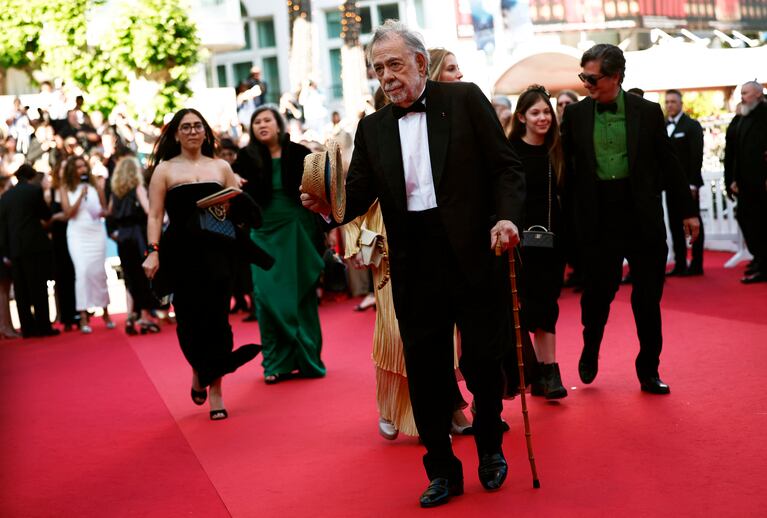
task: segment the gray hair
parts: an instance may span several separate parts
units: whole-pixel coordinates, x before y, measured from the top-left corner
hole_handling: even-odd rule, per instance
[[[750,86],[756,89],[764,98],[764,88],[762,84],[755,80],[754,80],[744,83],[741,87],[741,89],[746,86]]]
[[[417,55],[422,55],[425,61],[427,75],[429,69],[430,61],[429,54],[421,34],[408,28],[406,24],[398,20],[388,19],[381,25],[376,28],[372,37],[367,47],[366,58],[369,63],[372,63],[372,50],[376,43],[397,36],[403,40],[410,51]]]
[[[497,95],[492,98],[492,103],[495,104],[499,104],[504,106],[510,110],[511,110],[512,106],[510,99],[508,97],[501,95]]]

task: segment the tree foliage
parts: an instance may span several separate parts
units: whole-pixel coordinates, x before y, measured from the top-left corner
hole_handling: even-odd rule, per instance
[[[88,107],[108,113],[116,104],[128,102],[131,82],[141,78],[154,81],[160,89],[154,99],[154,119],[159,120],[166,113],[176,110],[190,93],[189,82],[193,68],[199,61],[199,40],[196,27],[187,14],[189,8],[180,0],[112,0],[109,4],[109,18],[95,23],[109,23],[109,28],[99,27],[102,36],[96,47],[88,44],[88,19],[93,10],[105,4],[105,0],[6,0],[8,7],[0,10],[0,68],[18,68],[29,72],[40,69],[46,77],[59,77],[76,85],[85,91]]]

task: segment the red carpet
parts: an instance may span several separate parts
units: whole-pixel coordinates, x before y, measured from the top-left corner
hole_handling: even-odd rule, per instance
[[[673,389],[670,397],[656,397],[639,392],[632,363],[638,347],[626,289],[618,293],[607,329],[597,381],[585,388],[577,378],[577,360],[580,350],[578,296],[567,290],[562,296],[558,355],[570,396],[558,404],[528,397],[535,452],[542,489],[532,490],[518,401],[506,401],[504,417],[513,426],[503,445],[511,466],[504,489],[490,495],[479,486],[472,438],[456,437],[455,450],[464,463],[466,494],[436,511],[418,509],[417,496],[427,483],[421,465],[422,449],[412,437],[386,442],[377,435],[370,344],[374,314],[351,312],[355,300],[321,307],[328,377],[318,380],[299,380],[266,387],[259,363],[252,363],[226,379],[224,389],[230,420],[210,423],[206,407],[195,407],[189,400],[190,373],[169,327],[158,335],[132,338],[97,326],[92,336],[69,334],[47,340],[0,342],[4,402],[2,414],[2,516],[360,516],[533,516],[762,516],[767,502],[764,487],[767,482],[767,398],[763,394],[763,371],[767,361],[767,285],[743,286],[737,282],[742,270],[723,270],[726,254],[709,253],[704,278],[669,279],[664,296],[664,350],[660,372]],[[258,326],[234,319],[237,342],[253,341]]]

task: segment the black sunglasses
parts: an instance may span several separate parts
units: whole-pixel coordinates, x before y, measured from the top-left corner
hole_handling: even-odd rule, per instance
[[[605,77],[605,75],[588,75],[581,73],[579,75],[578,73],[578,78],[583,82],[587,82],[593,86],[596,86],[597,82],[601,79]]]

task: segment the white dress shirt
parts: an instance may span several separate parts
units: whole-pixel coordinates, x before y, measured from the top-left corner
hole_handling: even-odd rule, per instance
[[[403,164],[408,211],[422,211],[437,207],[437,202],[431,167],[426,116],[425,112],[412,112],[405,115],[398,120],[399,132]]]
[[[676,117],[670,118],[667,121],[667,132],[669,137],[671,137],[683,113],[681,110],[677,115]]]

